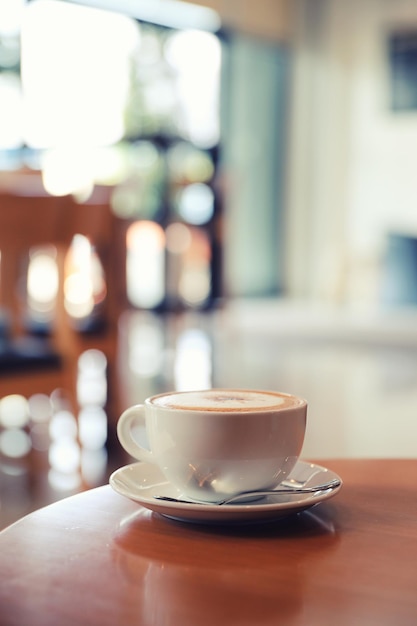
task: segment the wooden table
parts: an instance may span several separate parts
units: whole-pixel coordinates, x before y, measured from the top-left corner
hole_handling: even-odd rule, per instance
[[[169,520],[151,512],[117,494],[107,485],[60,501],[29,515],[0,533],[0,626],[105,626],[154,625],[163,626],[264,625],[413,626],[417,625],[417,460],[337,460],[321,462],[341,475],[345,484],[337,496],[301,514],[272,523],[258,525],[222,527],[190,524]]]

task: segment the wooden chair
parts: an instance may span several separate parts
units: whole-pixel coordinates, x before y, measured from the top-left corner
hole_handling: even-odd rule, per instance
[[[90,347],[102,348],[110,361],[115,353],[119,295],[117,276],[117,249],[113,244],[117,220],[110,211],[109,200],[110,189],[98,186],[87,203],[79,204],[71,196],[55,197],[45,193],[39,176],[32,174],[16,174],[0,182],[0,306],[3,313],[0,373],[0,398],[7,394],[18,393],[28,397],[34,393],[49,393],[59,386],[75,394],[76,362],[80,353]],[[64,309],[64,265],[65,257],[73,238],[77,234],[86,235],[94,245],[100,257],[107,283],[107,296],[102,313],[105,328],[101,334],[96,336],[81,333],[75,328]],[[25,268],[30,250],[42,246],[52,246],[56,251],[59,280],[58,294],[54,316],[50,326],[48,336],[40,337],[29,330],[25,313]]]

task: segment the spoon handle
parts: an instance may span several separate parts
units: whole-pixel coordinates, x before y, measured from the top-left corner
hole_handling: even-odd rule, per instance
[[[153,497],[158,500],[179,503],[219,506],[233,502],[240,499],[244,499],[256,496],[291,494],[289,495],[305,494],[309,494],[336,488],[341,485],[341,481],[338,479],[334,479],[328,482],[310,487],[300,488],[280,488],[251,491],[242,492],[238,494],[218,501],[212,502],[197,500],[188,500],[186,499],[160,495],[154,495]]]

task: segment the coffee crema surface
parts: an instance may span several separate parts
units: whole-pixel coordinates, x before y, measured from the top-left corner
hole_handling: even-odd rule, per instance
[[[202,391],[179,392],[164,394],[157,396],[152,399],[152,404],[169,409],[200,411],[233,412],[246,412],[275,410],[281,410],[301,406],[305,404],[304,400],[288,394],[277,392],[225,389],[211,389]]]

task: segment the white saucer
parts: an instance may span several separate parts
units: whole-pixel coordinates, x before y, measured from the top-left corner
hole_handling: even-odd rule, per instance
[[[137,462],[117,469],[110,477],[109,483],[116,492],[140,504],[144,507],[167,517],[182,521],[204,523],[257,522],[275,519],[307,509],[336,495],[340,489],[342,483],[338,487],[310,494],[283,494],[266,496],[261,500],[252,503],[222,505],[177,503],[173,502],[156,500],[153,496],[158,495],[173,497],[182,497],[180,491],[167,481],[157,466],[143,462]],[[302,461],[298,461],[289,478],[305,481],[305,486],[312,487],[334,479],[341,480],[339,476],[327,468],[314,464]]]

